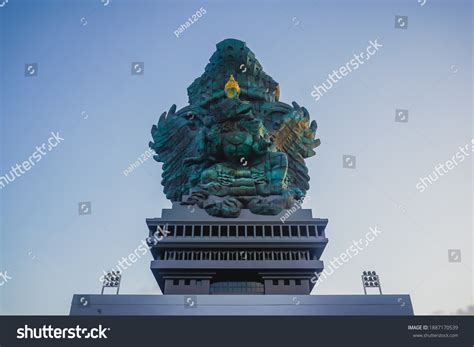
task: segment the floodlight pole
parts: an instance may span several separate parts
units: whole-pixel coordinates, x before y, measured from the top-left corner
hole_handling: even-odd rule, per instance
[[[116,295],[120,294],[119,293],[119,290],[121,282],[121,278],[122,278],[121,274],[119,274],[119,278],[117,288]]]
[[[377,287],[379,290],[379,295],[383,295],[381,287],[380,278],[378,274],[374,271],[364,271],[362,275],[361,276],[362,283],[364,291],[364,294],[367,295],[367,292],[366,288],[369,287]],[[366,281],[365,277],[369,277],[369,280],[371,276],[375,278],[374,282],[373,280],[374,285],[371,285],[372,281],[369,282],[369,285],[366,285],[367,279]]]
[[[120,286],[122,277],[120,272],[118,271],[117,273],[113,272],[109,272],[106,274],[102,283],[102,287],[101,294],[102,296],[104,293],[104,289],[107,287],[111,287],[116,288],[116,295],[120,294],[119,293]],[[112,276],[116,277],[118,278],[118,282],[117,285],[109,285],[110,283],[110,277]]]

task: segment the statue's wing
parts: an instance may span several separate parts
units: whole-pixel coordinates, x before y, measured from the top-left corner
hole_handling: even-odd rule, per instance
[[[300,189],[303,194],[309,189],[309,180],[308,169],[305,163],[304,159],[315,155],[314,149],[320,145],[320,140],[315,138],[317,128],[317,124],[314,120],[310,122],[310,117],[308,112],[304,107],[300,107],[296,102],[292,102],[293,108],[289,105],[279,102],[271,108],[264,120],[266,127],[270,132],[272,138],[277,151],[286,153],[288,157],[288,187],[291,189]]]
[[[155,160],[163,163],[162,171],[162,183],[166,197],[172,201],[181,201],[182,194],[188,194],[195,178],[193,174],[196,171],[193,165],[187,165],[183,163],[184,159],[196,156],[198,152],[198,139],[199,121],[196,115],[189,106],[182,109],[176,112],[176,105],[172,105],[169,111],[162,114],[159,119],[157,124],[153,126],[151,132],[153,140],[149,144],[150,148],[154,150],[156,154],[154,157]]]

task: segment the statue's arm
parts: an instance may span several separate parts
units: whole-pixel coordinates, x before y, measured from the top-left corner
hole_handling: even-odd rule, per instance
[[[272,141],[268,138],[257,135],[258,136],[254,136],[254,139],[252,147],[255,153],[260,155],[268,152],[268,148],[272,145]]]
[[[217,146],[213,146],[213,142],[216,142],[215,135],[210,134],[209,130],[206,128],[202,128],[198,134],[197,146],[198,156],[193,157],[185,158],[183,162],[188,165],[199,164],[210,160],[214,160],[215,155],[214,150],[215,152]]]

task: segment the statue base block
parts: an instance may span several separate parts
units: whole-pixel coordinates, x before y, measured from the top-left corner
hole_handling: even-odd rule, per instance
[[[152,315],[156,316],[177,315],[181,316],[202,315],[233,316],[252,315],[278,315],[301,316],[340,315],[414,315],[410,295],[84,295],[78,294],[73,296],[70,314],[74,316],[81,315]],[[87,306],[82,304],[87,301]]]

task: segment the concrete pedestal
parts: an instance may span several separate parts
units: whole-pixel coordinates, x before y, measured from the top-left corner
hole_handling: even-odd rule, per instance
[[[279,315],[302,316],[339,315],[414,315],[410,295],[86,295],[78,294],[73,296],[70,315],[152,315],[156,316],[177,315],[185,316],[196,315],[239,316],[244,315]]]

